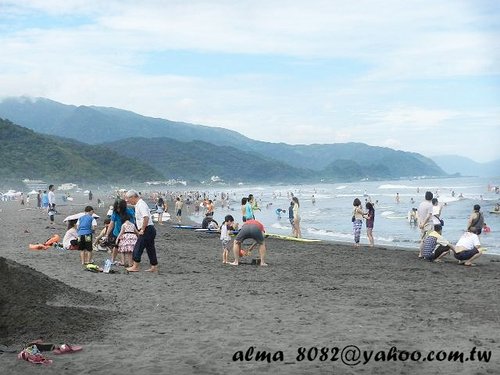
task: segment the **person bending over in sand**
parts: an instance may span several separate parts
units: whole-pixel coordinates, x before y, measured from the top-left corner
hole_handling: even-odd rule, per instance
[[[235,260],[229,265],[239,265],[239,261],[242,242],[246,239],[252,239],[259,245],[260,263],[261,266],[268,266],[265,262],[266,248],[264,236],[265,230],[264,226],[259,221],[251,219],[253,220],[248,220],[244,223],[234,241],[233,246],[233,251]]]
[[[482,255],[481,245],[475,227],[470,227],[468,231],[463,234],[455,246],[454,254],[455,258],[459,261],[459,264],[463,264],[465,266],[476,266],[472,261],[478,258]]]
[[[138,192],[134,190],[129,190],[126,194],[127,199],[131,204],[135,206],[135,217],[136,225],[139,230],[138,234],[138,238],[133,251],[133,263],[132,267],[127,268],[127,272],[138,272],[143,251],[146,249],[150,262],[150,267],[146,272],[158,272],[158,264],[155,245],[156,230],[153,223],[149,207],[145,201],[140,197]]]
[[[233,216],[231,215],[226,215],[224,221],[224,222],[221,226],[220,230],[221,230],[220,240],[222,245],[222,256],[223,264],[229,263],[228,261],[229,245],[231,241],[231,238],[229,232],[231,230],[233,230],[234,220]]]
[[[434,228],[424,240],[423,258],[430,261],[438,262],[442,261],[440,259],[445,256],[449,253],[450,249],[454,250],[456,248],[446,240],[442,235],[442,226],[439,224],[435,224]]]

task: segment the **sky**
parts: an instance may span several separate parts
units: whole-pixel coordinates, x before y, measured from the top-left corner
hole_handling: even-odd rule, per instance
[[[494,0],[226,0],[119,0],[0,0],[0,99],[18,96],[43,97],[67,104],[105,106],[130,110],[143,115],[230,129],[257,140],[298,144],[358,142],[432,156],[439,155],[462,155],[482,163],[500,158],[500,1]]]

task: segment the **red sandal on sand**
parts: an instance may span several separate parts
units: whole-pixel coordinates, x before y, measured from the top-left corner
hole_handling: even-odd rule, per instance
[[[67,344],[62,344],[62,345],[52,351],[55,354],[67,354],[81,351],[84,348],[80,346],[71,345]]]

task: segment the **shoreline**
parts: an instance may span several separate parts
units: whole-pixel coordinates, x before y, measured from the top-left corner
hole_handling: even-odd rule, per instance
[[[48,238],[52,232],[46,214],[30,210],[19,211],[5,207],[0,214],[0,232],[5,240],[0,256],[19,263],[27,276],[14,280],[20,292],[7,295],[19,311],[31,314],[30,330],[10,332],[8,338],[0,335],[0,344],[16,346],[43,333],[53,342],[83,345],[83,352],[62,356],[46,355],[55,361],[42,370],[48,374],[100,373],[113,374],[131,373],[226,374],[268,373],[276,374],[333,373],[361,373],[381,374],[407,372],[412,374],[445,373],[494,373],[500,370],[500,291],[498,287],[500,263],[492,257],[482,256],[474,268],[458,266],[453,259],[438,264],[420,260],[407,249],[381,247],[353,249],[352,244],[332,242],[306,243],[267,238],[269,267],[252,266],[249,257],[238,267],[223,265],[218,235],[175,229],[168,224],[157,226],[156,241],[160,272],[156,275],[143,272],[127,275],[117,266],[118,274],[97,274],[81,270],[77,251],[63,251],[52,248],[35,252],[27,250],[27,243]],[[468,353],[472,350],[491,352],[491,361],[442,362],[372,361],[355,367],[336,361],[303,360],[299,357],[301,348],[345,348],[353,345],[365,351],[389,351],[393,346],[399,350],[428,352],[441,350]],[[40,370],[35,365],[16,359],[16,354],[0,354],[0,366],[9,374],[38,374]],[[81,205],[61,207],[54,226],[60,235],[64,234],[63,218]],[[255,361],[256,351],[282,354],[283,361]],[[107,257],[106,252],[97,252],[94,257],[100,266]],[[149,264],[144,253],[141,265],[143,271]],[[1,320],[17,319],[2,311]],[[96,210],[101,217],[107,206]]]

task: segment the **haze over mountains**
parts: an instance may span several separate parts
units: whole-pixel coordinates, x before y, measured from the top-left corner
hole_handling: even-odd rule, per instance
[[[309,145],[293,145],[256,141],[230,130],[142,116],[129,111],[108,107],[66,105],[47,99],[8,98],[0,102],[0,118],[8,119],[16,124],[41,133],[74,139],[79,141],[113,150],[117,154],[149,165],[156,173],[157,180],[173,178],[202,181],[217,175],[228,181],[254,181],[283,182],[353,180],[365,178],[381,179],[420,176],[445,176],[446,174],[434,161],[419,154],[356,143]]]

